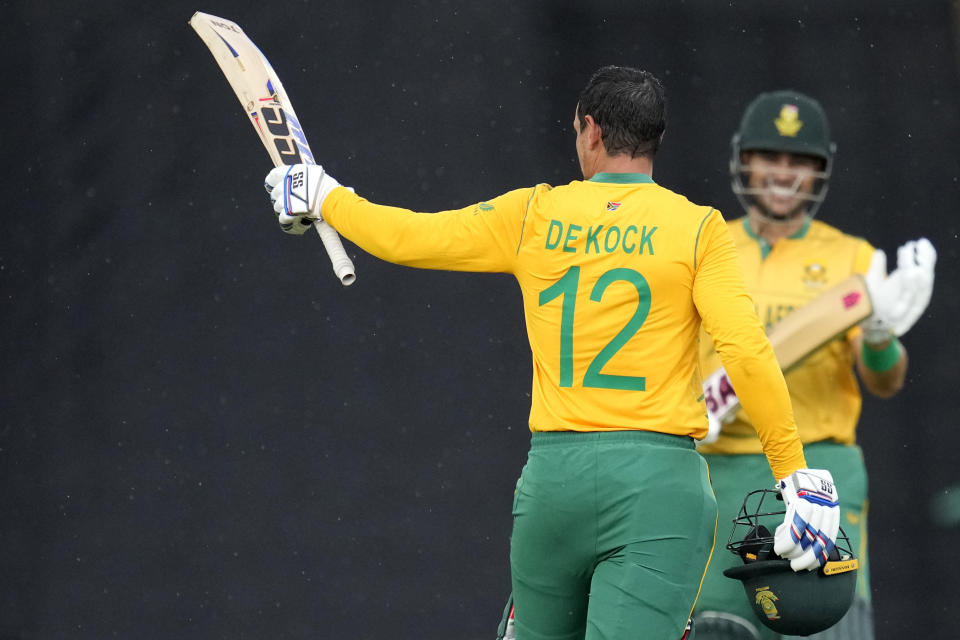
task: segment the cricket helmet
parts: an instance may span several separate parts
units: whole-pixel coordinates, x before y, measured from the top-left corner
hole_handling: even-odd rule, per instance
[[[829,125],[825,112],[818,101],[804,94],[789,89],[760,94],[750,103],[743,114],[738,131],[733,135],[731,143],[732,151],[729,165],[732,189],[746,210],[757,201],[755,197],[762,190],[749,187],[748,170],[742,163],[742,153],[750,151],[770,151],[812,156],[823,161],[822,169],[815,173],[815,184],[810,194],[804,194],[806,201],[806,214],[812,217],[825,197],[832,169],[836,145],[831,141]]]
[[[793,572],[788,561],[774,554],[774,536],[769,532],[784,520],[785,508],[777,491],[762,489],[748,493],[728,539],[727,549],[743,560],[743,565],[724,570],[724,576],[741,581],[752,610],[763,624],[779,634],[806,636],[829,628],[842,618],[853,602],[857,577],[858,560],[853,556],[848,538],[841,528],[834,548],[827,563],[817,570]]]

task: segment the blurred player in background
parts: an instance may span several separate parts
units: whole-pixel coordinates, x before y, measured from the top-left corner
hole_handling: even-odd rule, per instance
[[[705,463],[693,443],[708,432],[696,351],[701,323],[710,333],[759,435],[768,463],[765,485],[778,478],[788,506],[785,523],[778,528],[776,546],[798,572],[822,566],[840,520],[836,492],[829,471],[807,469],[782,374],[745,288],[727,227],[718,210],[693,204],[652,181],[653,160],[666,126],[666,104],[662,84],[647,71],[607,66],[595,73],[579,96],[573,122],[583,179],[555,188],[545,185],[516,190],[462,209],[428,214],[374,204],[342,187],[319,166],[302,164],[272,170],[265,181],[283,230],[300,235],[319,215],[355,244],[386,261],[423,268],[513,273],[520,285],[533,360],[530,451],[514,496],[511,566],[518,638],[633,640],[638,637],[674,640],[683,634],[714,544],[717,510]],[[788,523],[798,519],[811,534],[795,536]]]
[[[761,319],[768,329],[831,286],[854,274],[865,274],[875,312],[863,324],[816,351],[786,375],[795,417],[809,465],[831,469],[842,490],[841,523],[860,562],[857,596],[845,619],[817,638],[868,640],[873,638],[867,546],[867,477],[861,450],[856,444],[856,428],[861,408],[861,393],[854,370],[868,392],[884,399],[900,391],[907,371],[907,352],[898,339],[924,312],[932,294],[936,251],[926,239],[907,243],[898,250],[896,270],[886,278],[886,256],[861,238],[850,236],[814,217],[825,196],[833,166],[834,149],[825,113],[816,100],[793,90],[760,94],[746,109],[733,140],[730,167],[733,189],[748,215],[727,223],[737,248],[740,269]],[[741,562],[724,548],[729,530],[747,492],[767,485],[770,479],[748,411],[740,410],[711,442],[697,446],[708,462],[720,513],[716,548],[698,600],[694,620],[697,640],[731,640],[778,637],[754,618],[739,582],[723,576],[723,569]],[[708,334],[701,341],[701,366],[705,376],[721,365]]]

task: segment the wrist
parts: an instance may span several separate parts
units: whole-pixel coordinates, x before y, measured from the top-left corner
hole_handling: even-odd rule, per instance
[[[328,174],[325,174],[318,188],[316,201],[312,212],[316,218],[323,219],[322,212],[323,205],[334,190],[338,187],[342,186],[337,180]]]
[[[862,330],[863,342],[877,350],[882,350],[895,336],[886,323],[885,323],[870,320],[861,325]]]
[[[901,354],[901,346],[899,341],[896,337],[891,336],[886,346],[878,349],[879,345],[872,345],[865,339],[861,347],[861,358],[864,365],[867,369],[877,373],[882,373],[892,369],[899,359]]]

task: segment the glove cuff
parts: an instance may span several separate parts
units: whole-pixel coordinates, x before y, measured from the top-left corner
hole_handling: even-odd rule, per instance
[[[322,219],[322,207],[325,200],[332,191],[341,185],[335,178],[324,172],[317,189],[317,193],[315,201],[311,211],[312,216],[318,219]]]
[[[885,372],[889,370],[898,362],[901,352],[901,346],[899,340],[895,337],[891,337],[889,344],[886,348],[879,350],[872,349],[865,339],[861,348],[861,353],[863,364],[872,371],[879,373]]]
[[[864,342],[870,344],[875,345],[884,343],[895,336],[888,323],[882,321],[875,316],[871,316],[868,320],[861,324],[862,333]]]

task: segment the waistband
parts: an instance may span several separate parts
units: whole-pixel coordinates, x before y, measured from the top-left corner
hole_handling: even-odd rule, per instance
[[[543,431],[531,433],[531,449],[536,447],[561,445],[565,446],[592,443],[597,444],[630,443],[646,444],[691,449],[695,449],[694,440],[688,436],[681,436],[659,432],[640,430],[613,430],[607,431],[576,432],[572,431]]]

